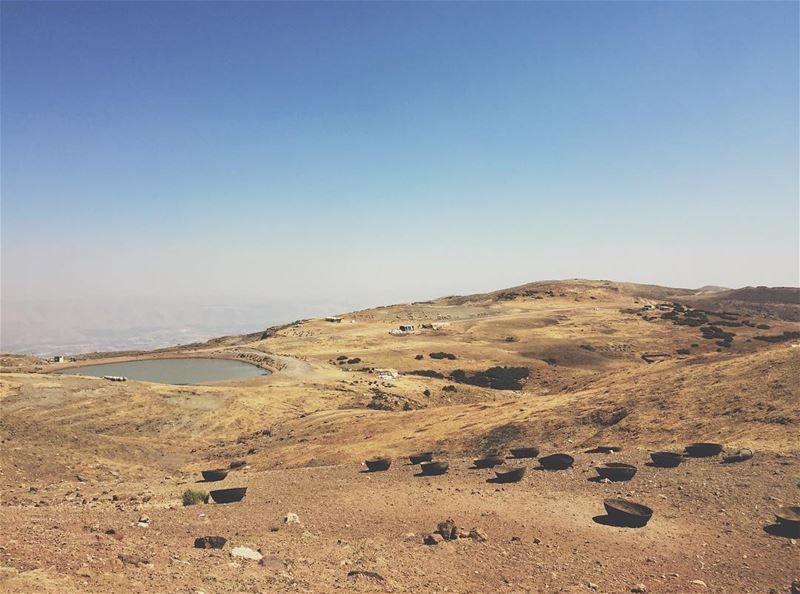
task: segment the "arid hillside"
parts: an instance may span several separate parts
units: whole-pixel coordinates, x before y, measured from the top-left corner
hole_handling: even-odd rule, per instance
[[[150,353],[94,354],[59,363],[4,354],[0,382],[0,484],[5,542],[0,543],[0,592],[54,592],[491,591],[624,592],[643,584],[647,592],[786,592],[797,575],[797,542],[766,531],[780,505],[800,505],[800,306],[797,289],[748,289],[708,292],[611,282],[574,280],[533,283],[492,293],[389,306],[299,321],[252,334]],[[274,370],[273,375],[206,385],[173,385],[60,375],[77,363],[186,356],[241,359]],[[573,455],[575,468],[558,473],[534,472],[535,460],[510,460],[529,469],[522,482],[498,486],[486,482],[494,473],[469,469],[472,458],[525,445]],[[749,447],[754,458],[731,466],[707,459],[688,460],[672,471],[645,466],[650,450],[680,451],[691,442],[719,442],[729,451]],[[214,484],[198,483],[200,470],[228,466],[237,459],[246,461],[222,485],[249,487],[242,504],[182,506],[181,495],[188,488],[208,491]],[[642,501],[656,510],[652,522],[635,531],[595,522],[604,498],[616,495]],[[488,539],[424,545],[421,537],[449,516],[466,529],[478,527]],[[417,477],[405,457],[429,449],[452,466],[443,477]],[[593,465],[610,460],[636,464],[639,473],[628,483],[598,483]],[[360,461],[381,455],[395,459],[388,473],[361,473]],[[230,542],[222,551],[193,549],[196,536],[222,535]],[[231,546],[261,547],[268,564],[230,556]],[[623,449],[617,455],[588,453],[599,445]],[[288,512],[297,513],[303,526],[282,522]]]

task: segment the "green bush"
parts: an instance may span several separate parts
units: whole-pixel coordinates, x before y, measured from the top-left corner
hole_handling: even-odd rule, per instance
[[[208,494],[203,491],[187,489],[183,494],[182,499],[184,506],[188,506],[206,502],[207,500]]]

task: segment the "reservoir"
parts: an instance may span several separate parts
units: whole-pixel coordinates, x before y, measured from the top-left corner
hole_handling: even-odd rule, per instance
[[[90,365],[64,369],[61,373],[72,375],[79,375],[99,377],[108,376],[122,376],[132,380],[136,380],[176,385],[199,384],[267,375],[271,372],[255,365],[239,360],[194,358],[166,358]]]

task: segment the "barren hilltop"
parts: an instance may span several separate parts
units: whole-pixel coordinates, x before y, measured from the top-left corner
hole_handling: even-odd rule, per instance
[[[533,283],[490,293],[387,306],[295,322],[254,333],[149,353],[99,353],[57,363],[26,356],[3,355],[0,382],[1,504],[0,591],[9,592],[649,592],[788,592],[800,575],[800,548],[790,524],[774,524],[779,507],[800,505],[800,288],[681,289],[605,281],[571,280]],[[274,370],[273,375],[206,385],[169,385],[56,374],[79,363],[175,357],[232,358]],[[498,483],[491,469],[473,469],[472,459],[534,445],[541,454],[567,453],[575,462],[564,471],[540,471],[535,458],[508,459],[506,463],[527,469],[521,482]],[[744,447],[755,454],[737,463],[722,463],[721,456],[683,459],[675,469],[652,466],[650,451],[680,451],[693,442],[721,443],[727,456]],[[642,529],[620,525],[605,516],[604,499],[623,498],[652,508],[652,518]],[[183,501],[184,492],[247,486],[245,499],[229,504]],[[425,477],[407,456],[427,450],[450,464],[447,474]],[[599,480],[595,467],[606,462],[633,464],[637,474],[627,482]],[[364,472],[361,461],[378,457],[393,458],[386,472]],[[231,468],[222,482],[201,482],[200,470]]]

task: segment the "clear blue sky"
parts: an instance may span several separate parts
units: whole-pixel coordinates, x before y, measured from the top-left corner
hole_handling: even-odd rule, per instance
[[[365,296],[394,301],[497,288],[537,279],[581,277],[650,282],[678,286],[798,285],[798,2],[389,3],[2,2],[2,288],[4,298],[98,295]]]

